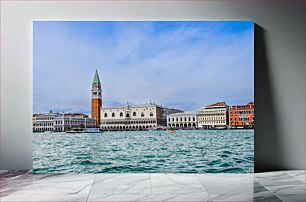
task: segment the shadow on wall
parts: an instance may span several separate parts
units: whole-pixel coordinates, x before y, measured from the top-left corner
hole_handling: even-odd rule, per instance
[[[267,54],[266,47],[267,33],[265,29],[259,25],[255,23],[255,94],[256,120],[254,150],[255,159],[254,172],[260,172],[282,170],[281,164],[280,162],[282,158],[281,154],[279,137],[280,133],[278,125],[278,120],[276,108],[274,104],[276,99],[274,95],[273,88],[272,75],[269,67],[269,60]]]

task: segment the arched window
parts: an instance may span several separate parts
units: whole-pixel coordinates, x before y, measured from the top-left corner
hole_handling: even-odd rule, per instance
[[[112,113],[112,117],[115,117],[115,113]]]
[[[191,118],[189,116],[189,121],[191,121]]]
[[[123,117],[123,113],[121,111],[120,113],[120,117]]]
[[[151,111],[150,114],[151,118],[153,115],[153,113]]]
[[[142,117],[144,117],[144,113],[142,111],[141,116]]]
[[[133,112],[133,116],[136,116],[136,112]]]
[[[106,114],[105,112],[104,117],[107,117],[107,113]]]
[[[129,112],[128,114],[127,112],[126,117],[129,118],[130,116]]]
[[[193,121],[195,121],[195,117],[193,117]]]

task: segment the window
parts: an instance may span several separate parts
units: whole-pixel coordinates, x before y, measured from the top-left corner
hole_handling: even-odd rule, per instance
[[[144,117],[144,113],[142,111],[141,116],[142,117]]]
[[[121,111],[120,113],[120,117],[123,117],[123,113]]]
[[[104,117],[107,117],[107,113],[106,114],[105,112]]]
[[[127,112],[126,117],[129,118],[130,116],[129,112],[128,114]]]
[[[93,92],[93,95],[97,95],[97,92]]]
[[[112,117],[115,117],[115,113],[112,113]]]
[[[133,112],[133,116],[136,116],[136,112]]]
[[[150,116],[153,117],[153,113],[151,112],[150,111]]]

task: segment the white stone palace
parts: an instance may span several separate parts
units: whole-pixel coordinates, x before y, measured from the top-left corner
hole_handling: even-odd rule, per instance
[[[148,130],[148,129],[160,126],[166,126],[166,121],[167,115],[174,113],[181,112],[180,110],[167,108],[154,104],[143,104],[141,105],[126,106],[103,108],[101,110],[101,129],[104,130]]]
[[[186,129],[191,128],[197,128],[198,126],[197,114],[188,112],[183,112],[181,113],[177,113],[171,114],[167,116],[167,126],[171,128],[176,128],[174,129],[182,128]]]
[[[93,118],[88,118],[88,116],[84,114],[78,113],[71,113],[67,114],[55,113],[49,112],[51,113],[34,114],[32,118],[33,130],[35,132],[53,131],[54,132],[64,132],[70,130],[83,130],[89,128],[95,128],[96,120]]]
[[[208,129],[218,129],[227,128],[228,126],[228,105],[224,102],[220,102],[213,104],[200,108],[198,112],[198,126],[199,128]]]

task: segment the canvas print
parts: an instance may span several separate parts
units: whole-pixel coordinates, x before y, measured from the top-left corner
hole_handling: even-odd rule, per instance
[[[254,21],[33,21],[33,114],[32,118],[33,140],[33,173],[65,173],[69,172],[80,173],[252,173],[254,168],[254,138],[255,118],[254,87]]]

